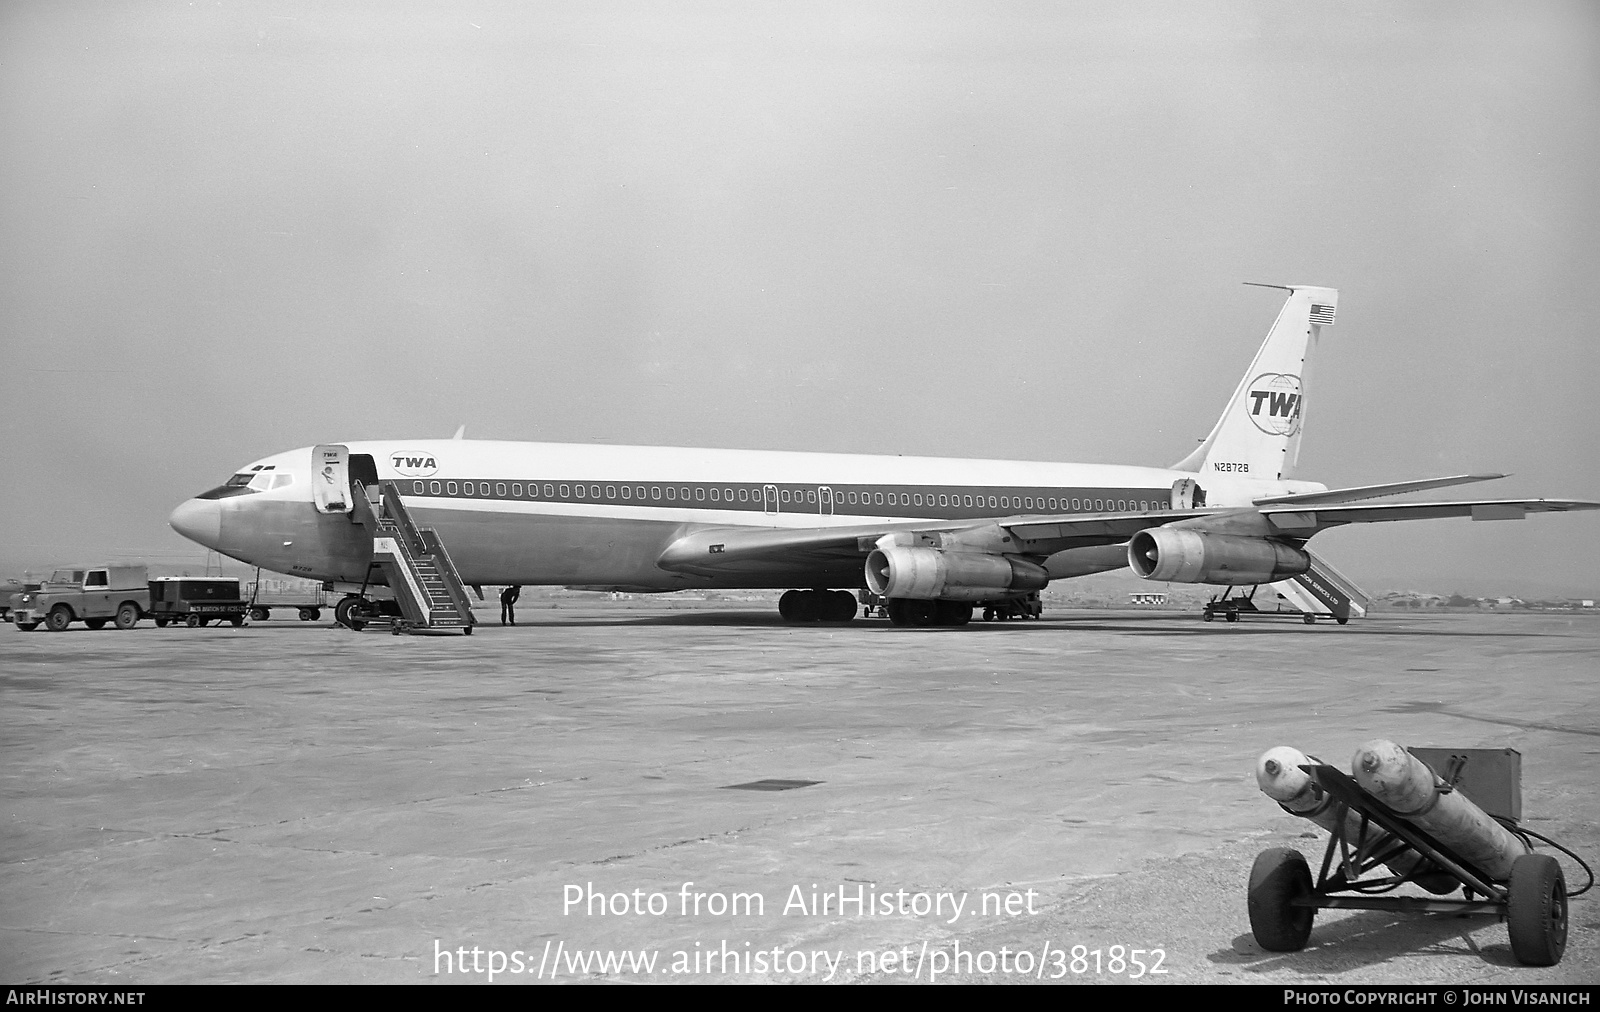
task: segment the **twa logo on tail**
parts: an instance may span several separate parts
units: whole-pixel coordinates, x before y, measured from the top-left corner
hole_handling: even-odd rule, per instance
[[[437,473],[438,466],[434,457],[429,454],[417,452],[403,451],[389,454],[391,466],[401,475],[407,477],[428,477]]]
[[[1300,377],[1295,375],[1268,373],[1257,377],[1249,386],[1245,402],[1245,409],[1252,422],[1263,432],[1274,435],[1291,436],[1299,430],[1302,404],[1302,390]]]

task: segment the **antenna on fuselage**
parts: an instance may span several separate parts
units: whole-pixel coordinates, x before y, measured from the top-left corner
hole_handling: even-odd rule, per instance
[[[454,440],[463,440],[466,428],[466,424],[461,424],[451,438]]]

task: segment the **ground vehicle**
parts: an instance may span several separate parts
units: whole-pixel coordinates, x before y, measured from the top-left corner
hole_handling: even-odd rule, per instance
[[[73,621],[82,620],[90,629],[99,629],[112,620],[120,630],[132,628],[149,610],[150,592],[147,569],[144,565],[114,565],[71,567],[57,570],[34,591],[26,591],[19,596],[11,618],[20,630],[32,630],[43,622],[50,631],[64,631]]]
[[[10,621],[11,612],[15,610],[20,606],[23,595],[39,589],[40,583],[33,581],[18,581],[13,579],[8,581],[10,586],[18,589],[9,593],[7,597],[0,600],[0,621]]]
[[[239,580],[234,578],[206,577],[165,577],[149,581],[150,615],[159,628],[178,621],[192,628],[203,626],[214,620],[226,620],[236,627],[243,625],[248,605],[241,597]]]
[[[301,621],[318,621],[323,609],[328,607],[328,593],[333,587],[322,582],[290,578],[262,578],[258,575],[257,579],[244,586],[249,607],[249,616],[252,621],[264,621],[269,619],[273,610],[294,611]]]

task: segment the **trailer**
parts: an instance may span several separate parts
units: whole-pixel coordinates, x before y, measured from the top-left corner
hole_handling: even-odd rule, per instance
[[[1349,620],[1349,614],[1339,615],[1331,611],[1307,611],[1292,607],[1285,607],[1283,595],[1272,590],[1274,600],[1272,609],[1265,608],[1257,604],[1255,598],[1262,585],[1248,587],[1225,587],[1222,593],[1212,598],[1203,606],[1202,621],[1211,622],[1220,614],[1227,622],[1239,622],[1241,617],[1278,618],[1297,619],[1307,624],[1313,624],[1319,619],[1330,619],[1345,625]]]
[[[300,621],[320,621],[323,610],[329,607],[329,595],[333,585],[312,580],[263,578],[258,570],[256,579],[247,585],[249,616],[252,621],[270,620],[273,610],[294,611]]]
[[[248,607],[240,592],[240,580],[233,578],[207,577],[161,577],[149,581],[150,603],[148,614],[159,628],[172,624],[182,624],[191,628],[203,627],[214,621],[219,623],[225,621],[236,627],[243,626]]]

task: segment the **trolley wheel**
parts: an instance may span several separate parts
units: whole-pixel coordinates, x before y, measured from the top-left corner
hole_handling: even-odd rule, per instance
[[[268,608],[259,606],[255,606],[250,609],[249,616],[252,621],[267,621],[271,613]]]
[[[203,625],[203,621],[198,614],[191,613],[185,618],[184,623],[188,628],[197,628]]]
[[[1346,625],[1349,621],[1349,616],[1340,616],[1336,618],[1337,624],[1342,625]]]
[[[310,621],[316,621],[320,620],[321,608],[312,608],[310,611]]]
[[[1311,896],[1313,891],[1311,874],[1304,856],[1297,850],[1290,848],[1275,848],[1261,852],[1255,860],[1250,874],[1247,905],[1252,932],[1257,942],[1265,949],[1276,952],[1300,951],[1304,947],[1311,933],[1315,908],[1294,906],[1293,901]]]
[[[468,636],[472,635],[473,629],[472,625],[469,625],[463,628],[463,634]]]
[[[1214,613],[1210,611],[1204,611],[1201,619],[1205,622],[1210,622],[1214,621]]]
[[[1513,863],[1509,884],[1507,920],[1512,951],[1518,961],[1526,965],[1551,966],[1559,962],[1564,952],[1568,932],[1567,899],[1563,873],[1557,859],[1547,854],[1523,854]]]
[[[299,609],[297,614],[300,621],[313,621],[313,614],[312,609],[303,607]]]
[[[1230,611],[1226,613],[1226,621],[1233,623],[1239,621],[1239,613],[1235,611]]]
[[[1311,625],[1315,624],[1316,620],[1315,616],[1307,613],[1303,618],[1304,624]]]
[[[231,625],[236,628],[242,627],[245,620],[243,616],[231,616],[229,619]]]

